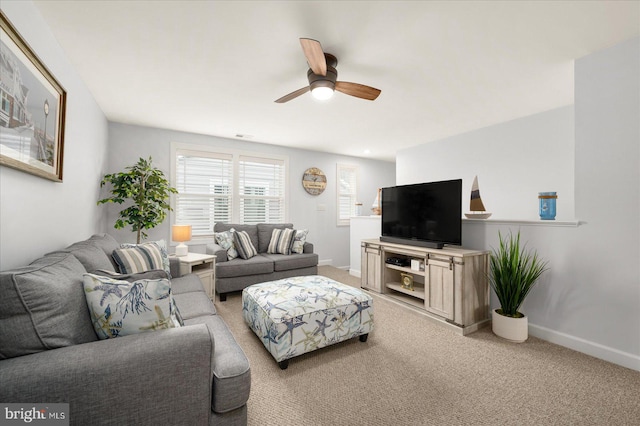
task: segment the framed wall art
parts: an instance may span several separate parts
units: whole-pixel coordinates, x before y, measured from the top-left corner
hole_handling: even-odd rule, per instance
[[[0,164],[55,181],[62,182],[66,92],[18,33],[4,14],[0,13]]]

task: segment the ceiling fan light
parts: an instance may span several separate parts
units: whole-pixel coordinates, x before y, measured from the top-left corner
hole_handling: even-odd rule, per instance
[[[324,86],[321,86],[313,88],[311,92],[313,97],[318,100],[326,100],[332,97],[334,92],[332,88]]]

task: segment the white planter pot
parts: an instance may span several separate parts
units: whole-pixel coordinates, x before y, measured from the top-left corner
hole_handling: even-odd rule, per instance
[[[527,316],[520,318],[516,318],[504,316],[497,313],[495,309],[492,312],[492,330],[494,334],[509,341],[519,343],[526,341],[528,337],[528,320]]]

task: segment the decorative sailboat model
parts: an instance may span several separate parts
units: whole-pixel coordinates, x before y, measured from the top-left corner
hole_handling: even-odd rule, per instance
[[[480,196],[480,194],[477,176],[475,176],[472,187],[470,199],[470,212],[465,214],[466,217],[470,219],[486,219],[490,217],[492,213],[487,212]]]

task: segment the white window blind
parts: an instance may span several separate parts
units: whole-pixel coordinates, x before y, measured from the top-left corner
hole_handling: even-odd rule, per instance
[[[284,160],[244,156],[239,156],[238,169],[239,167],[238,179],[240,218],[240,222],[245,224],[268,223],[281,223],[285,221],[285,181],[286,175]]]
[[[340,226],[349,225],[349,218],[356,215],[356,210],[358,179],[358,170],[357,166],[344,165],[338,164],[337,167],[337,206],[338,204],[337,213],[338,211],[337,225]]]
[[[215,222],[231,222],[233,197],[233,157],[229,154],[219,154],[202,152],[192,153],[185,151],[176,151],[176,187],[178,191],[175,210],[176,218],[175,223],[188,224],[192,225],[192,235],[197,236],[212,235]]]

